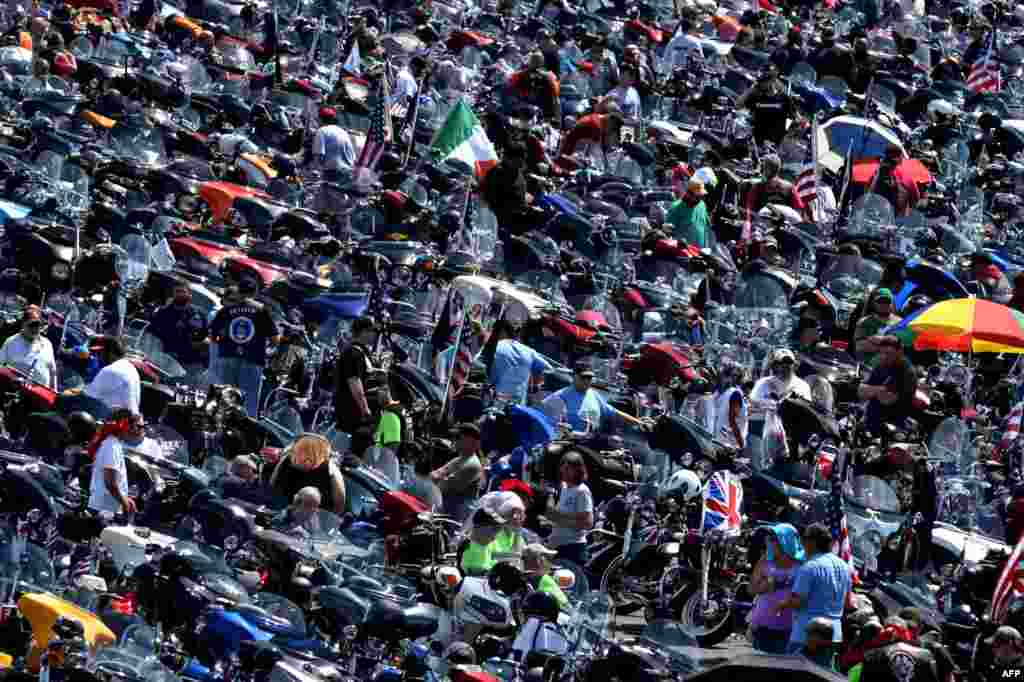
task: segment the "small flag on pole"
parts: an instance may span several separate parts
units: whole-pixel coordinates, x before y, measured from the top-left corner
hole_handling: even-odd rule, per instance
[[[987,48],[979,59],[972,64],[966,84],[970,92],[974,94],[989,92],[996,92],[1000,90],[1000,75],[998,63],[992,59],[994,44],[995,32],[989,34]]]
[[[352,46],[352,47],[343,65],[343,69],[351,74],[356,75],[361,74],[362,67],[361,64],[361,57],[358,40],[354,40]]]
[[[373,171],[388,144],[393,138],[392,121],[387,103],[388,97],[387,79],[382,79],[381,84],[378,90],[377,102],[372,115],[370,128],[359,156],[353,169],[353,176],[358,177],[361,171]]]

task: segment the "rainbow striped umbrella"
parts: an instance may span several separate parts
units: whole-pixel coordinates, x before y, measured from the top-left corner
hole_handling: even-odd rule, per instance
[[[916,312],[896,324],[885,329],[882,333],[895,335],[916,349],[967,352],[993,352],[1024,353],[1024,314],[1004,305],[977,298],[962,298],[942,301]]]

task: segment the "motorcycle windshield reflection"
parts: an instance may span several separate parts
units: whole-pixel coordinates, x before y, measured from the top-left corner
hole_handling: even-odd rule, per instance
[[[899,497],[891,485],[881,478],[870,476],[858,476],[844,485],[844,497],[847,502],[858,507],[880,512],[895,513],[902,513],[902,507]]]
[[[307,628],[306,621],[302,609],[295,603],[282,596],[265,592],[258,592],[252,596],[251,604],[246,607],[252,610],[258,609],[261,615],[286,621],[295,632],[305,632]]]

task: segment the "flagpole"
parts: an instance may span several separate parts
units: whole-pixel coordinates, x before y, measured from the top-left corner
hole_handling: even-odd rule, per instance
[[[415,136],[418,118],[418,108],[420,100],[420,95],[428,77],[428,73],[425,73],[421,78],[414,96],[414,102],[412,108],[412,117],[409,141],[403,162],[403,169],[408,165],[415,143]]]
[[[460,310],[461,314],[460,323],[457,332],[451,363],[447,372],[447,377],[441,408],[439,412],[439,423],[443,420],[446,412],[451,384],[452,379],[459,351],[466,318],[465,310]]]
[[[848,148],[845,161],[844,181],[838,205],[841,212],[843,205],[848,189],[848,188],[852,181],[852,155],[851,157],[853,143],[851,139],[848,144]]]

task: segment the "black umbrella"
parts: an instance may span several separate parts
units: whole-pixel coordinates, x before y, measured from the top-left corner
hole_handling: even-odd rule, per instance
[[[788,682],[840,682],[847,679],[843,676],[828,670],[801,656],[787,656],[763,654],[747,654],[738,656],[728,662],[708,669],[694,676],[687,678],[687,682],[718,682],[725,679],[731,682],[764,682],[775,679],[784,679]]]

